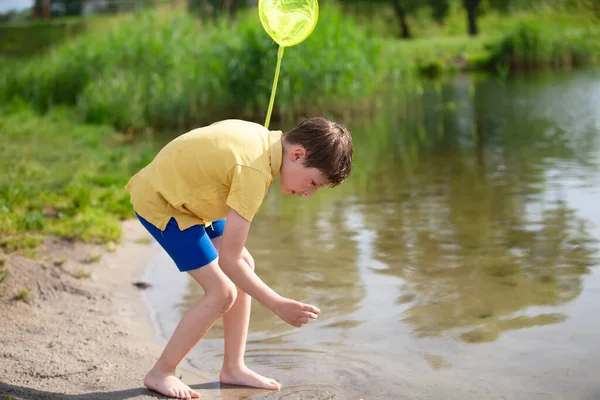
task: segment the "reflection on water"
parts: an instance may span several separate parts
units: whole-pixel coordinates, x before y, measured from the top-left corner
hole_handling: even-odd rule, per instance
[[[445,84],[424,85],[421,95],[403,88],[390,88],[390,98],[381,101],[375,119],[348,121],[354,135],[356,164],[352,178],[337,190],[325,190],[309,200],[286,197],[272,190],[252,228],[248,247],[255,258],[259,275],[280,294],[320,306],[323,317],[299,330],[288,326],[254,302],[246,362],[258,371],[284,381],[286,388],[281,392],[255,395],[252,399],[401,398],[469,396],[476,398],[491,394],[527,398],[561,398],[560,393],[586,393],[600,353],[600,346],[588,329],[598,329],[589,317],[599,310],[600,282],[593,267],[597,266],[600,217],[597,204],[600,175],[600,73],[593,71],[573,74],[550,74],[517,78],[509,82],[460,77]],[[190,364],[212,380],[219,371],[222,352],[222,326],[220,321],[190,355]],[[187,288],[184,296],[156,314],[164,336],[168,338],[185,307],[203,292],[189,280],[177,278]],[[165,258],[150,273],[148,280],[171,275],[169,260]],[[155,304],[183,295],[154,292]],[[577,370],[577,378],[556,378],[566,368]],[[544,369],[546,379],[531,380]],[[168,315],[174,306],[180,314]]]

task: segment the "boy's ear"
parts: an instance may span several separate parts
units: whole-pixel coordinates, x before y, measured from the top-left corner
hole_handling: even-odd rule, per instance
[[[301,146],[299,146],[294,148],[290,154],[291,158],[292,161],[295,162],[303,160],[306,158],[306,150]]]

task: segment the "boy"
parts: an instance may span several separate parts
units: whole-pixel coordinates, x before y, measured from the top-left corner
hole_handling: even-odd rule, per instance
[[[175,377],[176,366],[222,315],[224,326],[224,359],[219,379],[223,383],[279,390],[281,386],[277,381],[262,376],[248,369],[243,362],[250,314],[251,296],[289,324],[298,327],[319,316],[320,310],[316,307],[280,296],[265,284],[254,272],[254,260],[244,246],[252,221],[276,175],[280,173],[280,186],[284,193],[300,196],[310,196],[320,187],[340,185],[351,171],[353,150],[350,133],[342,126],[322,118],[309,118],[289,132],[270,131],[258,124],[237,120],[226,120],[183,134],[166,145],[152,162],[132,177],[126,187],[131,196],[131,202],[139,220],[171,257],[180,271],[186,272],[203,287],[205,295],[187,310],[159,359],[144,379],[144,384],[150,389],[171,397],[182,398],[196,398],[200,395]]]

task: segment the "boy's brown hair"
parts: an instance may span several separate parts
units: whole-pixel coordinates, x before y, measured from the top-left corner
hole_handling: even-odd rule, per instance
[[[312,117],[304,120],[296,127],[284,135],[286,141],[291,144],[301,145],[306,151],[307,155],[302,165],[308,168],[316,168],[324,174],[328,181],[330,187],[334,187],[340,185],[349,175],[352,169],[353,155],[353,148],[351,134],[345,127],[341,125],[321,117]]]

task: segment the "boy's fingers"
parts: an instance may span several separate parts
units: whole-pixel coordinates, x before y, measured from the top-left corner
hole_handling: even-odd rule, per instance
[[[316,307],[311,305],[305,304],[303,308],[304,311],[308,311],[318,315],[319,313],[320,315],[320,310]]]
[[[317,319],[318,317],[318,315],[314,313],[310,312],[306,312],[305,314],[305,318]]]

